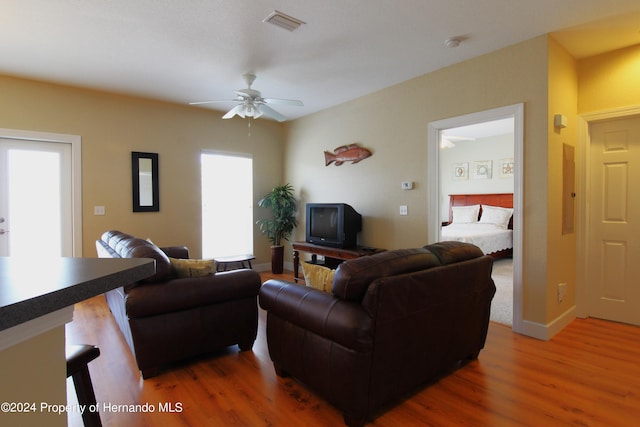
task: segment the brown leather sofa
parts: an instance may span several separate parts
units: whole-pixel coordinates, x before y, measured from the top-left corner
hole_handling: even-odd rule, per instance
[[[389,251],[344,262],[336,270],[331,293],[273,279],[264,283],[259,294],[260,305],[267,311],[267,339],[270,356],[278,375],[295,377],[343,412],[346,425],[361,426],[384,407],[452,370],[462,362],[475,359],[484,346],[488,328],[491,301],[495,293],[495,286],[491,277],[493,261],[474,245],[457,242],[442,242],[421,248]]]
[[[118,288],[105,294],[108,305],[134,356],[144,379],[159,374],[160,368],[171,363],[238,344],[241,351],[251,350],[256,337],[258,320],[257,296],[261,283],[259,273],[253,270],[236,270],[203,277],[177,278],[168,257],[189,259],[188,249],[183,246],[160,248],[146,240],[113,230],[104,233],[96,243],[99,257],[122,258],[155,258],[156,270],[155,275],[143,281]]]

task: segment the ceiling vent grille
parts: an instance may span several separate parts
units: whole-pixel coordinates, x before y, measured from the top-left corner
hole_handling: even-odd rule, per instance
[[[302,25],[306,23],[276,10],[271,13],[270,15],[263,19],[263,22],[269,23],[289,31],[294,31]]]

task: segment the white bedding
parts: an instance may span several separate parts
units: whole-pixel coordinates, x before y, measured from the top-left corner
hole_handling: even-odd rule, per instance
[[[494,224],[480,223],[462,223],[458,224],[454,223],[447,226],[442,227],[442,240],[448,240],[459,241],[473,244],[479,247],[486,254],[488,254],[507,249],[513,248],[513,230],[502,228]]]

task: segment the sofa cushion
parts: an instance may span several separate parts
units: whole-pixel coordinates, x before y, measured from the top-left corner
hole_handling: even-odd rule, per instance
[[[155,260],[156,273],[152,276],[141,281],[145,283],[164,281],[176,277],[168,256],[156,246],[144,239],[138,238],[130,238],[132,239],[122,241],[118,248],[120,255],[124,258],[150,258]]]
[[[215,261],[212,259],[182,259],[169,257],[170,262],[178,278],[193,277],[202,277],[215,274]]]
[[[416,248],[414,249],[403,249],[384,252],[347,261],[339,265],[334,278],[332,290],[333,294],[345,300],[361,301],[370,283],[377,278],[387,276],[413,272],[441,265],[440,260],[426,248]]]
[[[484,254],[480,248],[472,244],[455,241],[444,241],[424,246],[424,248],[428,250],[437,257],[442,265],[447,265],[452,263],[465,261],[471,259],[483,256]]]
[[[115,230],[111,230],[106,232],[101,236],[101,240],[96,242],[96,246],[100,257],[141,258],[150,258],[155,260],[156,273],[152,276],[141,281],[143,283],[149,283],[167,280],[177,277],[166,253],[148,240],[137,238],[131,235]],[[188,256],[188,252],[185,247],[183,252],[177,252],[174,256],[179,257],[185,254]],[[135,285],[126,285],[127,288]]]

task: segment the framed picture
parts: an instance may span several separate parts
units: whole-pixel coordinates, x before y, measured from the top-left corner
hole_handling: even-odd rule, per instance
[[[513,178],[514,174],[514,160],[515,159],[511,158],[500,159],[500,165],[499,174],[500,178]]]
[[[154,153],[132,152],[132,184],[133,206],[133,212],[159,212],[159,192],[158,169],[158,153]]]
[[[468,178],[469,168],[469,164],[467,163],[456,163],[454,164],[453,165],[453,179],[456,180],[467,180]]]
[[[474,162],[473,175],[474,179],[491,179],[492,175],[492,160],[486,160],[484,161],[478,161]]]

